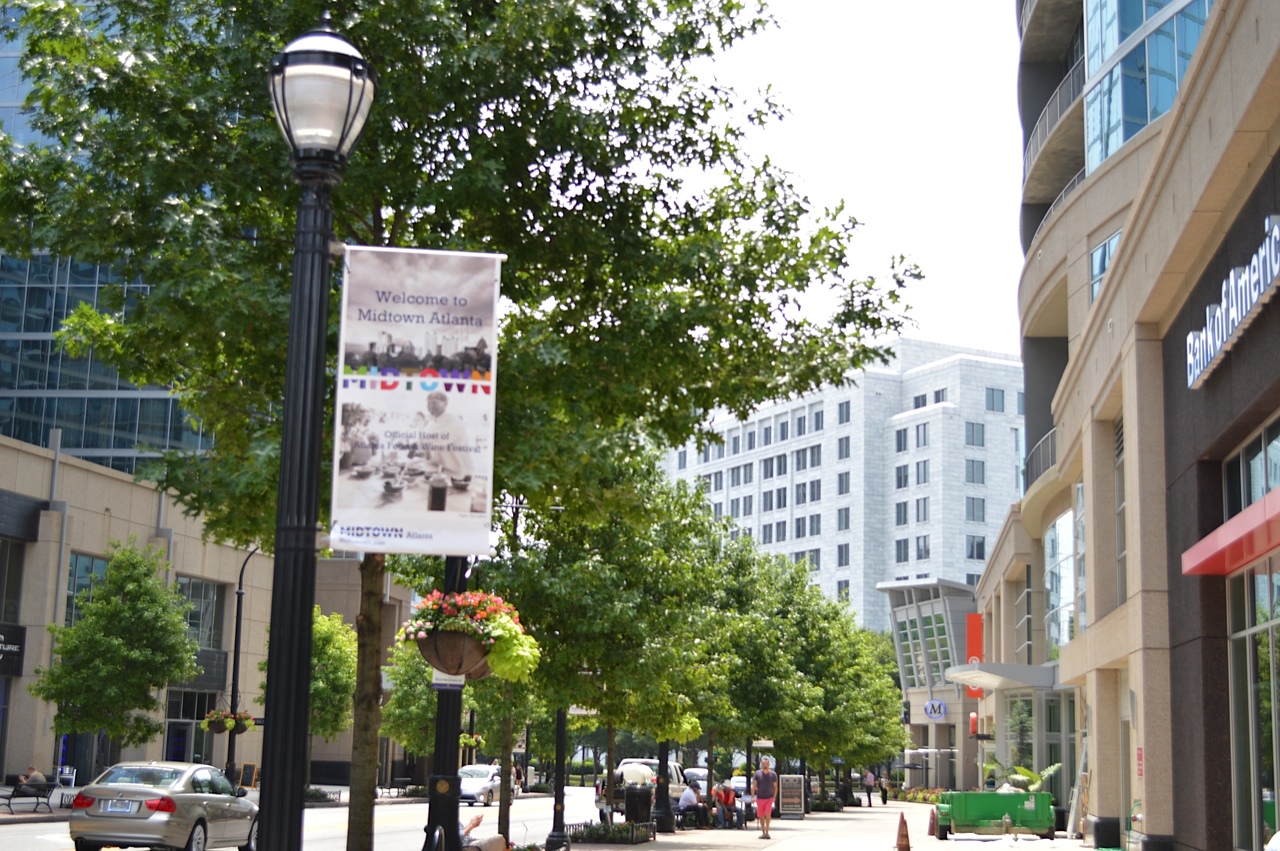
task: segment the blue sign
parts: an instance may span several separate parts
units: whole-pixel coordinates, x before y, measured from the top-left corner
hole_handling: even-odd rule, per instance
[[[935,720],[940,720],[946,715],[946,704],[942,701],[937,699],[933,699],[926,702],[924,706],[925,715],[929,718]]]

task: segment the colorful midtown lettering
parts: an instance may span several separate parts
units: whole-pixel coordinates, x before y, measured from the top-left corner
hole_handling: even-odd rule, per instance
[[[469,388],[471,393],[492,394],[492,376],[490,371],[439,370],[431,368],[403,371],[394,367],[360,367],[344,366],[342,389],[385,391],[427,391],[442,390],[446,392],[466,393]]]
[[[1232,269],[1220,286],[1220,302],[1207,305],[1205,312],[1205,323],[1202,329],[1189,331],[1186,339],[1187,385],[1189,389],[1198,389],[1245,329],[1256,316],[1262,306],[1270,300],[1275,291],[1274,285],[1280,272],[1280,214],[1273,214],[1264,220],[1264,239],[1254,252],[1248,264]]]

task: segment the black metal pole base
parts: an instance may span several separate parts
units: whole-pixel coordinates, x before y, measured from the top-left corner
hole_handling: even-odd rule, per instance
[[[545,851],[558,851],[558,849],[569,849],[570,844],[565,828],[564,814],[565,810],[565,785],[567,777],[566,763],[567,755],[567,711],[562,709],[557,711],[556,726],[556,761],[554,783],[554,801],[552,829],[545,842]]]
[[[439,690],[437,694],[437,715],[432,770],[428,785],[429,807],[424,851],[461,851],[459,815],[460,793],[460,779],[457,768],[459,759],[459,734],[461,726],[462,694],[461,690]],[[467,591],[466,556],[447,556],[445,563],[444,594]],[[444,843],[438,847],[432,847],[437,828]]]
[[[664,740],[658,743],[658,772],[652,816],[656,831],[662,833],[675,833],[675,816],[671,808],[669,792],[669,768],[668,764],[669,750],[668,742]]]

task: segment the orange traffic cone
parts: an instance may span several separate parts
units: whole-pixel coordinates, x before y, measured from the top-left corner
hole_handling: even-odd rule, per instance
[[[896,845],[896,851],[910,851],[910,845],[907,824],[905,818],[905,813],[900,813],[900,820]]]
[[[936,836],[937,814],[937,808],[933,806],[930,810],[930,816],[927,831],[928,836]]]

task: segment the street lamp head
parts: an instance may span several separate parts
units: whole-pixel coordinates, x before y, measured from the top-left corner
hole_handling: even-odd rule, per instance
[[[326,11],[320,26],[301,35],[273,58],[270,65],[269,82],[274,113],[281,130],[290,146],[295,177],[300,181],[317,181],[333,184],[340,182],[342,169],[366,122],[375,92],[375,73],[352,43],[335,32]]]

